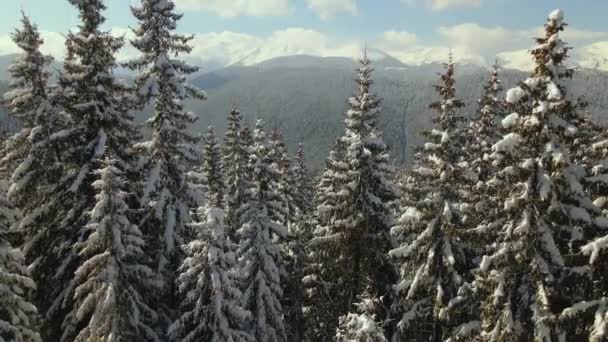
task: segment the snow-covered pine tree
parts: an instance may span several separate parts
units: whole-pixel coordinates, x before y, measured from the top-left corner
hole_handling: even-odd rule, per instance
[[[0,341],[29,342],[43,342],[37,330],[37,308],[30,302],[29,297],[35,289],[35,282],[30,278],[23,254],[20,250],[14,247],[11,241],[10,230],[19,219],[17,212],[6,197],[6,183],[3,179],[0,183],[0,304]]]
[[[254,143],[248,166],[252,181],[251,186],[246,195],[246,200],[243,205],[241,218],[242,226],[239,231],[240,241],[238,253],[238,258],[240,265],[240,273],[243,277],[243,295],[241,299],[245,308],[251,312],[253,319],[250,330],[256,341],[263,342],[286,342],[287,338],[281,301],[283,290],[281,279],[284,269],[283,261],[278,243],[287,237],[287,228],[271,216],[271,212],[281,204],[276,182],[278,178],[276,167],[270,157],[268,144],[262,120],[258,120],[254,133]]]
[[[207,195],[208,206],[218,208],[223,208],[224,206],[225,183],[223,178],[222,157],[220,146],[218,144],[213,127],[210,126],[204,138],[204,147],[203,154],[202,173]]]
[[[463,187],[462,192],[467,194],[465,201],[472,205],[463,207],[463,218],[462,222],[465,226],[474,228],[459,232],[459,238],[467,244],[466,260],[472,261],[467,268],[476,266],[483,255],[491,252],[491,247],[496,237],[489,224],[493,222],[501,205],[496,195],[502,183],[498,182],[488,182],[496,170],[491,157],[492,152],[491,148],[500,138],[496,122],[504,116],[504,100],[499,98],[499,92],[503,90],[499,76],[499,65],[495,62],[488,81],[484,87],[482,96],[478,101],[477,115],[469,125],[467,135],[467,142],[463,156],[469,163],[469,167],[476,175],[471,174],[470,182],[462,182],[457,185]],[[478,335],[480,331],[479,310],[481,297],[486,294],[480,289],[472,274],[467,274],[455,297],[451,298],[445,309],[445,318],[453,328],[447,341],[467,341]]]
[[[228,237],[234,239],[236,230],[240,228],[239,208],[241,208],[244,198],[244,193],[248,187],[247,181],[246,170],[249,156],[248,149],[249,148],[241,138],[241,123],[242,117],[237,108],[233,108],[228,115],[228,125],[224,140],[222,165],[223,163],[226,186],[225,209],[227,232]]]
[[[243,152],[245,156],[246,161],[246,169],[248,170],[250,160],[254,144],[254,135],[251,130],[249,126],[246,126],[241,129],[240,134],[240,141],[242,146],[244,147]],[[246,188],[250,188],[252,183],[252,175],[248,172],[244,172],[244,183]],[[238,228],[239,230],[243,222],[240,222]],[[246,197],[245,195],[242,200],[245,201]],[[240,214],[240,207],[239,212]]]
[[[371,73],[373,69],[366,54],[361,60],[356,81],[358,87],[357,94],[349,99],[349,106],[345,121],[346,131],[342,139],[345,146],[345,162],[347,166],[345,173],[335,173],[337,187],[335,196],[341,197],[337,200],[330,217],[328,227],[319,228],[325,232],[314,237],[311,242],[311,248],[326,250],[320,254],[328,259],[320,261],[332,276],[324,281],[329,281],[336,290],[334,302],[338,315],[334,317],[325,317],[325,323],[329,330],[335,330],[339,318],[350,311],[357,298],[364,289],[364,281],[370,281],[371,296],[385,299],[384,308],[390,305],[388,301],[392,286],[396,280],[396,271],[388,256],[391,245],[389,234],[392,225],[395,201],[398,197],[398,192],[392,181],[392,169],[389,164],[389,156],[379,128],[380,99],[371,92]],[[377,313],[380,319],[385,319],[387,311]]]
[[[277,171],[276,175],[277,177],[276,182],[277,190],[280,196],[280,206],[271,211],[271,218],[279,222],[289,229],[293,223],[297,222],[297,218],[299,214],[294,206],[293,195],[293,176],[291,173],[291,162],[287,147],[280,131],[276,128],[272,130],[269,143],[269,155]]]
[[[301,232],[305,221],[301,211],[294,199],[296,195],[295,188],[295,179],[288,150],[282,135],[276,127],[272,132],[270,139],[269,153],[270,157],[277,169],[277,190],[280,195],[283,210],[277,212],[284,217],[282,223],[287,227],[289,235],[280,245],[282,256],[285,266],[285,272],[283,276],[284,291],[282,301],[282,305],[285,315],[285,322],[288,340],[295,342],[302,340],[303,330],[302,302],[303,298],[303,289],[301,285],[302,275],[302,266],[304,255],[304,249]]]
[[[335,342],[387,342],[388,340],[385,336],[383,328],[376,321],[376,313],[378,310],[376,306],[381,305],[380,301],[365,293],[358,297],[360,301],[354,305],[356,308],[356,313],[348,313],[347,315],[340,317],[340,323],[334,339]]]
[[[193,225],[197,234],[195,239],[184,247],[185,260],[182,264],[177,282],[181,297],[179,317],[169,328],[169,336],[173,341],[194,342],[200,341],[221,342],[254,342],[253,337],[246,332],[251,317],[250,313],[242,308],[239,300],[242,294],[238,288],[238,279],[234,272],[235,261],[233,251],[234,247],[225,235],[224,214],[222,209],[214,206],[210,203],[208,207],[200,209],[205,221]],[[216,197],[218,193],[211,193],[211,197]]]
[[[338,139],[330,151],[325,168],[316,186],[314,202],[315,208],[311,222],[312,230],[305,232],[305,241],[309,242],[306,247],[305,266],[303,271],[304,275],[302,281],[305,290],[304,297],[305,341],[329,341],[333,339],[336,331],[337,322],[329,322],[328,317],[340,317],[343,313],[337,302],[338,298],[339,284],[333,282],[333,269],[329,266],[333,264],[332,258],[334,252],[324,248],[323,243],[311,243],[314,237],[321,239],[329,235],[329,230],[341,199],[341,194],[338,189],[344,186],[345,175],[348,165],[344,160],[346,152],[346,146],[342,140]]]
[[[299,142],[297,149],[292,172],[293,176],[293,199],[295,207],[299,208],[300,213],[305,217],[311,214],[311,212],[313,205],[313,197],[312,180],[307,165],[303,145]]]
[[[470,123],[469,127],[471,131],[470,136],[472,140],[468,147],[469,153],[475,157],[471,162],[471,167],[477,174],[479,181],[485,182],[493,172],[492,161],[490,157],[492,152],[491,147],[498,141],[500,137],[497,126],[497,122],[505,116],[504,100],[499,98],[499,94],[503,89],[501,80],[499,78],[499,66],[497,61],[493,66],[490,77],[486,85],[484,85],[482,97],[478,101],[477,117]]]
[[[102,0],[69,0],[78,11],[81,22],[76,31],[68,33],[66,41],[67,52],[63,71],[60,75],[56,99],[69,119],[69,126],[53,135],[61,147],[62,174],[54,189],[53,195],[58,204],[48,235],[48,252],[55,263],[48,263],[39,267],[44,272],[53,272],[45,286],[45,301],[40,308],[45,317],[42,328],[43,340],[72,341],[79,335],[86,336],[96,321],[95,309],[103,305],[104,298],[93,296],[80,296],[85,291],[92,290],[77,273],[106,274],[98,254],[90,254],[86,251],[106,248],[106,252],[117,256],[119,252],[106,245],[100,245],[91,226],[97,217],[90,217],[100,203],[109,200],[105,195],[100,197],[96,185],[105,166],[105,158],[117,161],[116,167],[127,176],[133,156],[130,147],[138,136],[137,128],[128,113],[128,101],[126,95],[126,87],[115,79],[113,71],[116,66],[115,55],[123,45],[122,39],[113,37],[110,32],[101,30],[105,18],[102,13],[106,9]],[[141,313],[134,307],[135,315],[120,311],[118,307],[112,307],[128,335],[134,333],[126,327],[135,326],[139,329],[154,322],[154,316]],[[123,263],[116,265],[118,273],[128,273],[130,269],[141,270],[145,260],[117,257]],[[121,294],[128,290],[134,295],[139,291],[150,291],[152,283],[145,283],[146,289],[136,287],[135,283],[128,284],[123,287],[112,287],[112,293]],[[101,288],[109,286],[110,278],[102,275],[95,284]],[[126,178],[124,192],[132,193],[128,187],[134,180]],[[117,221],[129,227],[121,214]],[[123,339],[119,332],[114,335],[117,340]],[[103,334],[100,330],[91,334]],[[122,195],[113,194],[112,199]],[[136,275],[143,278],[143,272]]]
[[[169,311],[173,302],[172,298],[175,273],[180,264],[176,246],[183,244],[188,235],[186,227],[190,219],[189,203],[192,203],[186,175],[188,169],[200,159],[196,144],[199,139],[190,133],[188,129],[197,118],[195,114],[184,109],[184,99],[205,99],[206,95],[203,91],[186,83],[186,76],[199,69],[180,60],[175,56],[191,52],[190,42],[193,37],[174,33],[182,15],[175,13],[175,3],[170,0],[142,0],[140,5],[131,9],[139,25],[134,29],[135,39],[130,43],[142,53],[141,57],[128,63],[129,67],[140,72],[135,81],[136,90],[142,106],[152,101],[154,113],[147,123],[152,131],[151,140],[140,145],[147,151],[143,193],[141,203],[148,210],[143,221],[142,230],[151,243],[148,249],[165,284],[163,293],[157,303]]]
[[[414,167],[407,175],[405,181],[407,195],[404,199],[399,222],[392,230],[401,246],[390,251],[390,255],[401,262],[401,277],[395,288],[398,298],[397,310],[401,315],[398,325],[397,336],[435,341],[441,341],[451,335],[447,309],[450,300],[454,298],[465,277],[469,264],[465,246],[459,238],[460,232],[465,228],[464,215],[461,208],[466,207],[467,195],[464,185],[471,180],[476,180],[475,173],[471,171],[466,159],[467,155],[464,150],[468,137],[463,117],[457,111],[465,105],[455,95],[455,66],[450,55],[449,62],[445,64],[445,72],[440,74],[441,83],[435,86],[440,98],[439,101],[428,106],[436,112],[433,129],[424,133],[429,140],[417,154]]]
[[[503,89],[499,77],[499,64],[495,63],[488,81],[484,88],[483,95],[478,101],[477,115],[469,125],[468,142],[465,147],[471,169],[476,175],[471,174],[473,178],[467,194],[471,206],[467,212],[466,222],[469,227],[476,227],[476,229],[470,229],[467,238],[478,252],[474,258],[481,257],[478,253],[483,253],[485,248],[493,242],[495,237],[488,233],[487,223],[493,222],[496,213],[502,205],[497,198],[496,194],[502,184],[496,180],[489,182],[496,171],[496,167],[492,157],[492,146],[501,138],[498,127],[499,122],[505,115],[505,104],[503,99],[499,98],[499,94]]]
[[[161,341],[154,329],[157,314],[147,303],[146,293],[142,292],[142,288],[151,288],[150,283],[158,282],[154,271],[147,266],[149,260],[145,253],[145,243],[141,231],[128,217],[129,208],[127,202],[132,194],[128,193],[124,169],[129,166],[122,160],[111,158],[111,146],[106,152],[105,160],[99,162],[99,168],[93,172],[98,178],[91,185],[97,190],[95,206],[88,213],[90,220],[81,232],[82,236],[87,236],[86,240],[75,245],[80,257],[86,261],[75,271],[75,299],[77,306],[72,313],[79,322],[74,341]],[[71,340],[68,334],[64,340]]]
[[[48,67],[53,58],[40,53],[43,41],[36,26],[24,15],[21,20],[22,26],[11,36],[16,45],[23,50],[23,54],[18,56],[9,68],[12,80],[8,92],[4,94],[4,102],[10,114],[20,120],[24,128],[9,140],[2,162],[2,168],[11,173],[10,178],[9,198],[19,210],[22,216],[18,228],[24,236],[25,243],[24,252],[27,263],[33,265],[32,272],[37,283],[47,283],[52,275],[50,270],[46,269],[41,265],[48,265],[49,249],[46,244],[49,240],[49,228],[54,220],[54,214],[58,204],[53,189],[59,178],[61,171],[59,160],[60,148],[55,141],[55,133],[65,128],[65,121],[59,114],[59,110],[53,105],[50,98],[48,80]],[[39,293],[44,301],[49,300],[45,293]]]
[[[506,92],[509,114],[502,122],[505,134],[493,147],[493,157],[500,168],[493,178],[504,183],[499,194],[505,206],[499,211],[492,229],[499,232],[493,254],[484,256],[481,262],[478,283],[488,294],[483,301],[481,310],[482,336],[483,341],[516,341],[527,340],[550,341],[558,338],[565,340],[577,337],[567,334],[567,327],[556,323],[556,315],[571,302],[577,300],[579,290],[585,286],[589,273],[570,256],[580,252],[580,246],[587,232],[595,232],[606,227],[607,222],[585,192],[580,182],[584,174],[583,167],[572,162],[569,145],[578,130],[575,124],[578,115],[573,109],[573,103],[566,98],[566,90],[559,80],[570,77],[573,71],[564,65],[569,49],[559,36],[565,25],[562,11],[556,10],[550,14],[545,27],[545,36],[536,39],[537,45],[531,52],[535,67],[532,76]]]

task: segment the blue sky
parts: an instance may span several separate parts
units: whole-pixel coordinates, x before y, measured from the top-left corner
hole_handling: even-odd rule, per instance
[[[274,56],[273,49],[285,54],[303,53],[325,55],[349,55],[363,44],[381,49],[407,62],[418,63],[420,59],[436,58],[448,48],[452,48],[464,60],[489,60],[495,55],[514,56],[529,47],[533,33],[538,31],[549,12],[555,8],[564,10],[572,31],[570,43],[591,50],[582,59],[601,59],[608,37],[608,26],[605,17],[608,12],[608,1],[603,0],[339,0],[175,0],[179,10],[185,14],[179,28],[183,32],[197,33],[197,43],[202,47],[194,53],[204,61],[210,53],[217,60],[222,53],[243,55],[257,48],[265,50],[256,60]],[[22,8],[46,32],[49,53],[61,54],[61,34],[78,23],[75,11],[66,0],[0,0],[0,54],[12,52],[7,35],[17,23]],[[124,34],[134,23],[128,7],[138,0],[107,0],[107,27]],[[126,51],[125,56],[134,53]]]

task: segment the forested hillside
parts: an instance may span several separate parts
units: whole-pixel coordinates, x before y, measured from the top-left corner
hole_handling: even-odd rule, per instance
[[[343,99],[352,95],[352,71],[357,65],[348,59],[330,59],[325,64],[323,58],[311,57],[308,64],[299,63],[296,56],[291,62],[288,57],[278,65],[220,70],[210,75],[201,76],[193,82],[204,87],[212,95],[206,103],[190,106],[194,111],[201,114],[202,118],[196,126],[202,130],[209,124],[216,126],[219,133],[223,132],[224,126],[222,122],[226,109],[237,102],[247,122],[253,123],[257,117],[264,118],[271,127],[278,126],[285,133],[289,147],[293,150],[299,141],[306,145],[315,166],[320,166],[332,142],[341,134],[346,104]],[[409,162],[413,148],[421,143],[421,131],[430,127],[432,115],[426,107],[435,94],[431,86],[435,81],[436,73],[442,69],[440,64],[415,67],[402,65],[398,68],[384,66],[382,59],[375,67],[375,87],[384,100],[381,123],[385,138],[397,163]],[[580,70],[569,83],[573,90],[570,96],[585,96],[590,102],[589,112],[595,120],[608,119],[608,101],[603,90],[608,86],[608,73],[591,70]],[[457,93],[467,105],[463,110],[464,115],[473,115],[476,109],[476,101],[482,91],[483,82],[487,77],[488,70],[473,66],[460,66],[457,70]],[[527,73],[513,70],[504,70],[500,73],[506,87],[512,86]]]
[[[227,111],[237,103],[247,123],[252,124],[259,118],[264,119],[270,127],[280,128],[285,134],[288,146],[292,152],[301,141],[310,153],[310,161],[315,169],[320,167],[331,143],[342,133],[342,123],[346,106],[344,99],[352,94],[352,74],[356,67],[356,61],[344,58],[324,58],[308,56],[294,56],[274,59],[252,67],[231,67],[193,76],[192,83],[206,90],[212,96],[204,103],[186,103],[189,109],[201,116],[192,128],[201,135],[209,125],[213,125],[219,134],[223,134],[226,128],[224,120]],[[432,86],[436,73],[441,70],[441,63],[418,66],[407,66],[397,61],[379,55],[380,59],[376,66],[375,86],[383,97],[382,127],[385,139],[393,155],[395,163],[401,164],[410,162],[413,149],[421,143],[421,131],[430,127],[431,114],[426,107],[433,94]],[[589,102],[588,112],[596,123],[608,120],[608,101],[603,91],[608,85],[608,73],[595,70],[579,70],[568,83],[574,91],[568,96],[584,96]],[[488,70],[472,65],[465,65],[456,70],[458,81],[458,94],[467,105],[463,111],[467,115],[474,114],[477,99],[480,95]],[[513,86],[526,72],[504,69],[501,73],[505,86]],[[142,112],[135,115],[137,121],[144,122],[146,113]],[[124,77],[131,78],[128,73],[123,72]],[[5,83],[0,80],[0,91]]]

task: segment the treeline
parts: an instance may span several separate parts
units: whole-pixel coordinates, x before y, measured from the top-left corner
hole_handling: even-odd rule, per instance
[[[503,95],[498,65],[489,77],[475,115],[462,115],[464,103],[456,97],[455,65],[450,58],[435,88],[439,99],[430,105],[434,124],[410,169],[394,170],[380,129],[381,99],[372,92],[372,62],[364,55],[355,78],[356,94],[348,99],[343,135],[333,145],[324,170],[314,181],[307,168],[302,145],[291,157],[278,129],[267,130],[261,119],[250,129],[236,107],[227,114],[228,128],[222,145],[211,126],[202,139],[189,132],[198,115],[184,110],[184,100],[206,100],[206,93],[186,83],[186,76],[197,70],[178,58],[190,51],[192,37],[174,32],[181,16],[169,0],[143,0],[131,10],[137,22],[131,44],[142,54],[125,65],[138,73],[132,85],[115,78],[116,52],[126,43],[100,28],[105,21],[103,0],[68,0],[79,11],[79,28],[67,34],[64,67],[55,83],[48,80],[51,58],[39,52],[43,42],[35,25],[25,16],[12,38],[24,52],[10,67],[12,82],[3,100],[12,115],[24,128],[2,143],[0,214],[0,341],[210,341],[214,342],[353,341],[604,341],[608,335],[606,186],[608,142],[605,128],[594,124],[585,113],[586,103],[570,99],[564,81],[574,74],[566,65],[569,48],[559,37],[565,26],[562,11],[552,11],[531,55],[536,67],[531,76]],[[152,137],[144,142],[130,113],[153,107],[147,126]]]

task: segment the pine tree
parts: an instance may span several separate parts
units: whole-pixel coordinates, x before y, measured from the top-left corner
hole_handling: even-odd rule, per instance
[[[566,90],[559,80],[571,77],[573,71],[563,65],[569,49],[558,35],[565,27],[562,11],[556,10],[550,14],[545,29],[545,36],[536,39],[537,45],[531,52],[535,65],[533,75],[505,93],[508,109],[512,113],[502,121],[504,132],[501,140],[492,146],[493,156],[500,168],[491,181],[503,182],[502,190],[499,194],[504,206],[498,213],[493,229],[499,231],[494,252],[481,260],[478,284],[488,295],[483,298],[481,311],[482,335],[483,341],[505,341],[569,339],[566,325],[556,324],[557,314],[571,302],[577,300],[579,291],[585,288],[588,275],[569,255],[580,253],[581,241],[587,240],[585,235],[606,228],[606,220],[599,216],[599,209],[594,206],[580,183],[584,173],[583,167],[571,161],[570,144],[577,131],[575,124],[577,116],[572,102],[566,99]]]
[[[466,260],[471,261],[475,264],[485,254],[491,252],[491,247],[497,236],[493,233],[492,224],[501,205],[496,195],[503,184],[495,181],[488,182],[496,172],[496,168],[491,157],[492,152],[491,148],[500,138],[497,126],[498,120],[504,116],[504,101],[498,97],[502,88],[499,76],[499,67],[497,63],[493,67],[490,77],[484,88],[482,96],[478,101],[477,115],[469,125],[466,137],[467,141],[463,155],[471,171],[468,182],[462,182],[453,186],[460,186],[466,195],[463,199],[466,205],[461,207],[462,217],[462,222],[465,226],[474,228],[459,232],[459,237],[467,246]],[[445,319],[452,328],[448,341],[467,341],[479,335],[481,326],[479,314],[479,310],[481,297],[487,295],[477,286],[481,286],[471,274],[465,274],[463,281],[456,293],[444,309]]]
[[[328,259],[320,261],[333,277],[329,281],[337,292],[334,301],[338,317],[324,317],[329,326],[322,330],[329,331],[334,330],[339,317],[350,311],[358,295],[362,294],[364,280],[371,279],[370,295],[385,299],[384,307],[390,306],[388,294],[396,277],[396,272],[388,257],[388,252],[391,247],[389,231],[393,223],[393,211],[398,192],[392,181],[392,170],[388,162],[389,157],[379,129],[380,99],[370,91],[373,82],[370,78],[373,69],[366,55],[361,61],[356,82],[358,86],[358,94],[349,99],[349,108],[345,118],[346,132],[342,139],[345,149],[346,173],[331,175],[338,178],[335,196],[342,197],[336,202],[327,228],[321,228],[325,232],[311,240],[312,248],[328,251],[319,253]],[[387,314],[386,309],[377,316],[383,320]]]
[[[274,129],[271,134],[269,155],[278,172],[277,189],[280,196],[281,208],[275,209],[277,219],[282,217],[282,224],[286,226],[289,234],[287,239],[283,241],[280,247],[285,266],[285,273],[283,277],[284,291],[282,301],[282,306],[285,313],[285,322],[288,340],[294,342],[302,340],[303,330],[303,316],[302,311],[303,289],[301,285],[302,273],[302,266],[304,255],[301,230],[305,222],[301,210],[297,205],[294,199],[296,195],[293,170],[291,166],[291,159],[282,135],[278,129]]]
[[[283,287],[281,283],[281,277],[284,271],[284,266],[277,242],[287,237],[287,229],[271,213],[280,203],[280,195],[277,189],[278,172],[270,157],[268,144],[262,121],[257,122],[254,134],[254,144],[248,166],[252,179],[252,185],[246,196],[242,211],[241,221],[243,225],[239,231],[240,241],[238,256],[240,266],[240,272],[243,276],[243,289],[242,304],[252,313],[253,321],[251,327],[251,332],[257,342],[282,342],[287,341],[281,298],[283,293]]]
[[[380,305],[378,299],[369,298],[369,295],[363,295],[359,302],[355,305],[357,309],[357,313],[350,313],[340,318],[340,324],[335,336],[334,341],[339,342],[387,342],[383,329],[376,321],[375,312],[378,311],[375,306]]]
[[[424,134],[430,139],[416,157],[415,166],[405,181],[407,194],[404,200],[399,223],[393,230],[402,246],[390,251],[390,255],[401,260],[401,278],[395,289],[400,299],[397,307],[402,314],[398,326],[398,336],[410,336],[431,341],[440,341],[450,336],[450,330],[447,307],[449,303],[457,294],[468,268],[467,248],[458,237],[465,226],[464,214],[460,209],[466,206],[467,194],[463,185],[476,178],[466,160],[467,155],[463,150],[467,142],[466,128],[462,123],[465,119],[457,113],[465,104],[455,96],[455,66],[451,59],[445,65],[445,72],[440,75],[441,83],[435,86],[441,100],[428,106],[438,114],[433,118],[434,128]]]
[[[203,178],[210,207],[223,208],[224,206],[225,182],[224,182],[222,170],[222,158],[221,151],[216,139],[213,127],[210,126],[207,133],[204,137],[204,147],[202,169]]]
[[[222,209],[211,206],[203,208],[205,221],[194,226],[197,232],[197,238],[184,247],[186,258],[182,264],[177,282],[182,299],[181,301],[179,318],[169,327],[169,337],[176,341],[245,342],[255,340],[244,330],[251,319],[250,313],[241,307],[239,301],[241,294],[237,286],[238,278],[233,274],[234,260],[233,247],[225,235],[224,214]]]
[[[229,237],[234,239],[236,230],[240,227],[240,220],[238,212],[243,203],[244,193],[248,187],[247,178],[245,174],[249,156],[248,150],[248,146],[241,137],[241,115],[237,108],[233,108],[228,115],[228,126],[225,134],[222,163],[224,167],[224,171],[226,183],[226,192],[225,201],[226,217],[227,233]]]
[[[499,64],[495,63],[491,72],[490,78],[484,88],[483,95],[478,101],[477,117],[471,123],[469,128],[472,141],[469,148],[469,154],[478,157],[471,162],[471,167],[477,174],[480,181],[485,182],[493,172],[492,161],[490,157],[492,152],[491,148],[500,138],[497,125],[497,121],[503,118],[505,114],[504,101],[499,98],[499,94],[503,89],[501,80],[499,78]]]
[[[332,148],[326,161],[325,169],[316,186],[314,203],[315,207],[311,224],[311,231],[305,231],[305,239],[308,243],[306,247],[305,266],[303,271],[304,301],[305,341],[328,341],[334,338],[337,324],[328,321],[327,317],[339,317],[343,315],[338,304],[339,285],[333,281],[334,277],[332,265],[334,252],[325,248],[324,244],[315,242],[314,237],[319,241],[330,234],[332,219],[337,213],[338,205],[342,199],[338,189],[344,186],[345,175],[348,166],[345,162],[346,146],[342,140],[338,139]]]
[[[277,170],[277,190],[280,196],[282,210],[277,210],[277,214],[283,217],[281,219],[277,216],[277,220],[281,222],[285,226],[289,228],[291,224],[297,222],[297,218],[299,214],[298,209],[294,206],[293,193],[291,166],[291,159],[287,150],[287,146],[280,131],[276,128],[271,131],[269,150],[270,157]]]
[[[114,38],[110,32],[100,30],[105,18],[101,12],[106,9],[102,0],[69,0],[78,11],[81,22],[76,32],[69,32],[66,41],[67,52],[63,71],[60,75],[56,98],[69,120],[69,127],[54,134],[62,148],[62,174],[53,191],[54,201],[60,205],[55,210],[48,238],[48,253],[52,253],[51,262],[40,266],[41,272],[54,272],[46,286],[45,301],[40,308],[46,318],[42,330],[44,340],[67,341],[82,333],[93,317],[90,308],[99,304],[91,297],[83,298],[76,295],[83,280],[75,275],[76,271],[88,266],[96,258],[86,253],[81,253],[91,234],[90,225],[92,221],[89,215],[99,203],[97,190],[93,185],[99,178],[106,157],[118,161],[122,172],[128,171],[133,157],[129,148],[138,135],[132,119],[128,114],[126,87],[115,79],[113,71],[116,66],[115,55],[123,44],[122,38]],[[138,260],[130,260],[121,267],[139,267]],[[141,323],[132,320],[130,324],[143,324],[149,317],[140,315]],[[131,318],[122,314],[121,319],[125,322]],[[114,289],[120,293],[124,289]],[[126,185],[132,183],[128,178]],[[114,335],[118,340],[122,336]]]
[[[127,191],[124,162],[106,157],[95,172],[98,177],[93,183],[93,187],[97,190],[95,207],[88,213],[90,220],[83,230],[83,235],[88,236],[87,240],[75,245],[80,257],[86,260],[75,273],[75,299],[78,306],[73,315],[83,323],[74,340],[82,341],[161,341],[150,322],[156,322],[156,314],[147,303],[147,299],[141,289],[156,281],[154,272],[147,266],[148,260],[144,252],[145,244],[142,234],[138,227],[129,221],[127,200],[130,195]]]
[[[173,1],[161,0],[142,0],[140,6],[132,8],[132,13],[138,21],[138,27],[134,29],[135,39],[130,43],[142,53],[141,57],[127,64],[130,68],[141,71],[135,81],[136,90],[142,106],[151,101],[154,107],[154,114],[147,122],[152,132],[151,140],[139,145],[145,148],[147,156],[144,179],[144,186],[141,203],[147,210],[143,223],[144,234],[150,241],[149,255],[153,257],[164,283],[164,292],[157,301],[166,315],[170,315],[175,274],[180,264],[176,246],[187,243],[188,233],[186,227],[190,219],[189,204],[193,202],[186,178],[187,170],[201,158],[195,145],[199,140],[188,131],[190,126],[197,118],[195,114],[185,110],[183,102],[188,99],[206,99],[204,92],[186,83],[186,76],[199,70],[174,57],[180,54],[189,53],[191,49],[190,42],[193,37],[174,33],[182,15],[175,13],[175,5]]]
[[[503,90],[499,76],[499,67],[497,62],[493,67],[490,77],[484,88],[483,95],[478,101],[477,117],[469,125],[468,136],[469,140],[466,147],[467,159],[470,168],[475,174],[471,174],[473,184],[467,184],[468,203],[472,204],[466,218],[468,226],[476,226],[478,230],[470,230],[469,232],[479,231],[480,235],[473,233],[466,237],[479,252],[484,252],[484,248],[492,243],[495,237],[488,233],[487,225],[493,221],[501,205],[496,195],[503,184],[495,179],[490,181],[497,170],[494,160],[491,158],[493,145],[501,139],[498,126],[505,113],[505,105],[504,100],[499,98],[499,92]]]
[[[60,147],[56,140],[61,136],[60,131],[65,128],[65,120],[53,104],[48,83],[48,67],[52,60],[49,56],[43,55],[40,51],[43,42],[36,26],[24,15],[21,20],[22,28],[16,30],[12,37],[15,44],[24,51],[9,68],[12,80],[9,91],[4,95],[4,103],[11,114],[22,122],[24,128],[11,138],[3,155],[2,166],[7,172],[11,172],[8,196],[23,216],[18,225],[18,230],[22,232],[25,241],[24,252],[27,263],[32,265],[32,274],[36,282],[43,284],[49,282],[53,274],[51,269],[45,269],[44,265],[51,263],[49,229],[55,218],[54,213],[60,204],[53,192],[61,174]],[[39,291],[35,302],[41,304],[49,300],[47,295]]]
[[[35,282],[30,278],[23,254],[19,249],[13,247],[10,237],[10,229],[19,219],[16,211],[5,196],[5,181],[0,184],[0,303],[0,341],[31,342],[42,342],[37,330],[37,308],[28,300],[35,288]]]
[[[306,216],[310,215],[313,205],[313,198],[312,179],[306,164],[306,160],[302,143],[298,144],[292,172],[293,176],[293,180],[292,180],[294,188],[293,192],[294,196],[294,204],[298,209],[302,216]]]

